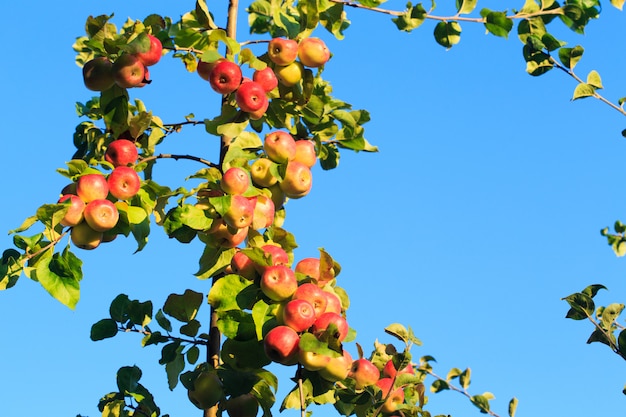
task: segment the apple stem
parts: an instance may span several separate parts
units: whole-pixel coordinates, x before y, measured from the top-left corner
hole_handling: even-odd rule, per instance
[[[297,369],[297,380],[299,392],[300,399],[301,417],[306,417],[306,406],[304,394],[302,375],[302,365],[298,362]]]
[[[210,167],[218,168],[218,165],[202,158],[191,155],[164,154],[162,152],[161,154],[152,156],[146,158],[142,158],[140,162],[147,162],[152,160],[168,158],[175,159],[173,160],[186,159],[196,161],[206,165]]]

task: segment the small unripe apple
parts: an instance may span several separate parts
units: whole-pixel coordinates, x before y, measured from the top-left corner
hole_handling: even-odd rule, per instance
[[[221,399],[223,395],[223,388],[220,380],[216,373],[207,371],[201,371],[193,382],[193,389],[188,390],[188,397],[195,406],[200,409],[205,410],[217,404]]]
[[[294,160],[299,162],[305,165],[310,168],[314,166],[317,161],[317,157],[314,143],[309,140],[297,140],[296,143],[296,154]]]
[[[300,338],[297,332],[288,326],[280,325],[270,330],[265,336],[263,340],[264,346],[264,350],[268,358],[273,361],[285,365],[293,365],[298,362],[299,342]]]
[[[308,194],[312,187],[312,174],[310,168],[300,162],[294,161],[289,161],[285,173],[285,177],[280,183],[280,187],[288,198],[296,199],[304,196]]]
[[[229,94],[238,89],[242,81],[242,73],[239,65],[231,61],[224,60],[216,64],[211,72],[209,79],[210,84],[214,91],[221,94]]]
[[[278,86],[278,80],[274,72],[269,66],[261,70],[256,70],[253,74],[253,81],[257,82],[262,86],[266,93],[268,93],[273,90]]]
[[[142,52],[132,52],[146,67],[154,65],[159,62],[161,58],[163,49],[161,41],[156,37],[154,35],[148,34],[148,36],[150,43],[150,47],[148,51]]]
[[[306,370],[313,371],[318,371],[321,369],[326,367],[330,361],[331,357],[329,356],[307,351],[299,350],[299,361]]]
[[[94,230],[84,221],[72,227],[70,234],[70,238],[72,242],[76,247],[87,250],[91,250],[97,248],[102,241],[103,237],[103,233]]]
[[[298,57],[301,63],[307,67],[316,68],[322,66],[330,59],[330,52],[325,43],[320,38],[305,38],[300,41],[298,51]]]
[[[331,382],[335,382],[340,381],[348,377],[349,372],[353,361],[351,356],[348,352],[344,350],[342,356],[338,357],[331,357],[327,365],[323,368],[318,371],[320,377]]]
[[[123,88],[127,88],[136,87],[144,81],[145,77],[145,66],[137,57],[131,54],[124,54],[119,56],[112,65],[113,78],[118,85]]]
[[[253,81],[249,81],[241,84],[237,90],[235,95],[238,106],[245,112],[255,112],[263,108],[267,99],[265,91],[261,85]]]
[[[265,135],[263,148],[269,159],[277,163],[284,163],[293,160],[296,155],[296,142],[292,136],[292,135],[285,131],[280,130],[269,133]]]
[[[293,329],[297,332],[303,332],[310,328],[316,319],[316,312],[313,305],[309,301],[302,299],[292,299],[283,306],[282,313],[282,322]]]
[[[250,168],[250,173],[252,180],[254,184],[260,187],[269,187],[277,183],[278,179],[272,173],[270,169],[273,164],[273,161],[267,158],[259,158],[253,162]]]
[[[76,192],[83,202],[88,203],[91,201],[99,199],[106,199],[109,193],[109,187],[105,175],[93,173],[95,174],[86,174],[79,177],[76,184]]]
[[[120,200],[127,200],[135,196],[138,192],[141,186],[141,180],[138,174],[132,167],[124,166],[117,166],[109,175],[107,181],[111,195]]]
[[[105,199],[97,199],[86,204],[84,211],[84,218],[86,223],[94,230],[100,232],[104,232],[114,228],[119,219],[119,213],[116,206],[109,200]]]
[[[113,77],[112,64],[110,60],[106,57],[97,57],[85,63],[82,70],[84,83],[87,88],[93,91],[103,91],[108,89],[114,85],[115,81]]]
[[[291,87],[295,85],[300,82],[304,75],[304,66],[298,61],[296,61],[284,66],[279,66],[274,69],[276,76],[281,84],[287,87]]]
[[[248,393],[233,397],[228,399],[225,404],[225,409],[229,417],[256,417],[258,413],[259,405],[258,400],[252,394]]]
[[[69,227],[75,226],[83,221],[84,217],[83,215],[85,204],[78,196],[71,194],[64,194],[58,201],[59,203],[63,203],[69,199],[69,207],[66,213],[63,218],[59,223],[64,226]]]
[[[104,157],[106,161],[114,165],[115,167],[132,165],[136,163],[138,158],[138,149],[134,142],[127,139],[118,139],[111,142],[107,148]]]
[[[295,40],[284,38],[272,38],[268,44],[268,56],[273,63],[277,65],[284,66],[294,62],[298,55],[298,44]]]
[[[298,287],[298,283],[294,272],[288,267],[284,265],[276,265],[267,267],[261,276],[260,287],[263,293],[269,298],[274,301],[283,301],[289,299],[294,293]]]
[[[231,167],[225,171],[223,175],[221,180],[220,185],[223,191],[228,194],[235,195],[240,195],[246,192],[250,184],[250,178],[248,173],[245,169],[238,167]]]

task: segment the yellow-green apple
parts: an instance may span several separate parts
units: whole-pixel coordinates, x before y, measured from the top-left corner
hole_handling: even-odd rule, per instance
[[[299,285],[293,296],[293,299],[299,299],[308,301],[313,306],[315,313],[316,318],[320,317],[326,310],[327,302],[328,302],[323,290],[316,285],[311,283],[304,283]]]
[[[304,69],[303,65],[298,61],[296,61],[284,66],[278,66],[274,68],[276,76],[281,84],[287,87],[291,87],[295,85],[301,81],[304,75]]]
[[[254,209],[254,215],[252,224],[252,228],[256,230],[266,228],[272,225],[274,221],[275,211],[275,207],[273,201],[267,196],[262,194],[252,198],[254,198],[256,202]]]
[[[285,131],[278,130],[266,134],[264,141],[263,148],[269,159],[279,164],[294,160],[296,153],[296,142],[292,136],[292,135]]]
[[[311,327],[311,332],[318,337],[328,330],[334,333],[329,335],[341,342],[346,338],[349,330],[348,324],[345,318],[338,313],[330,312],[325,312],[317,318]]]
[[[265,295],[272,300],[280,302],[289,299],[294,293],[299,285],[292,269],[285,265],[274,265],[266,267],[261,276],[260,283],[260,288]]]
[[[91,250],[97,248],[102,241],[103,237],[103,233],[94,230],[84,221],[72,227],[70,234],[70,238],[73,244],[79,248],[87,250]]]
[[[212,245],[227,248],[233,248],[243,243],[247,236],[249,227],[246,227],[232,231],[230,227],[224,223],[223,219],[215,219],[210,227],[206,232]]]
[[[256,110],[254,111],[248,112],[248,115],[251,120],[258,120],[263,117],[266,113],[269,107],[269,98],[265,95],[261,97],[260,98],[261,102],[261,106]]]
[[[86,204],[84,211],[84,218],[86,223],[94,230],[100,232],[104,232],[114,228],[119,219],[119,213],[117,207],[110,200],[104,199],[95,199]]]
[[[348,377],[349,372],[353,361],[351,355],[347,351],[343,350],[342,356],[338,357],[331,357],[329,361],[325,367],[318,370],[319,376],[324,379],[331,382],[335,382],[340,381]]]
[[[300,338],[297,332],[288,326],[280,325],[271,329],[265,336],[263,340],[265,353],[268,358],[273,361],[285,365],[295,365],[298,361],[299,342]]]
[[[141,186],[141,180],[138,174],[132,167],[124,166],[117,166],[109,175],[107,179],[109,190],[112,196],[120,200],[127,200],[135,196],[138,192]]]
[[[339,314],[341,314],[343,308],[342,305],[340,298],[335,294],[324,290],[324,294],[327,300],[326,308],[325,312],[333,312]]]
[[[261,70],[256,70],[253,74],[253,80],[261,85],[266,93],[268,93],[273,90],[278,86],[278,80],[274,72],[271,67],[267,67]]]
[[[216,64],[210,74],[209,79],[210,84],[214,91],[221,94],[229,94],[238,89],[242,81],[242,73],[239,65],[231,61],[225,60]]]
[[[315,146],[313,142],[309,140],[297,140],[296,143],[296,154],[294,160],[302,163],[310,168],[314,166],[317,160],[317,154],[316,156]]]
[[[260,247],[264,251],[264,256],[269,262],[269,266],[278,265],[289,265],[289,256],[285,250],[281,246],[271,244],[267,244]],[[258,274],[262,274],[268,266],[256,264]]]
[[[382,372],[383,376],[386,377],[393,378],[395,377],[397,373],[403,374],[404,373],[409,374],[413,374],[414,373],[413,368],[411,364],[409,364],[402,369],[403,370],[398,371],[395,367],[392,360],[389,360],[384,366]]]
[[[135,51],[130,52],[137,57],[146,67],[154,65],[159,62],[161,58],[163,49],[161,41],[156,37],[154,35],[148,34],[148,38],[150,43],[149,49],[143,52]]]
[[[207,81],[209,81],[210,74],[213,69],[217,63],[218,63],[225,60],[224,58],[220,58],[213,62],[207,62],[200,60],[198,60],[197,64],[197,68],[196,70],[199,76],[203,79]]]
[[[101,199],[106,199],[109,193],[109,187],[105,175],[93,173],[94,174],[86,174],[79,177],[76,184],[76,190],[77,194],[85,203],[89,203],[91,201]]]
[[[380,371],[372,362],[365,358],[361,358],[354,361],[353,362],[348,376],[355,380],[355,388],[359,390],[372,385],[376,384],[380,377]]]
[[[282,209],[287,199],[285,193],[280,187],[279,183],[277,183],[267,188],[271,195],[270,199],[271,198],[274,203],[276,211]]]
[[[224,393],[222,384],[216,373],[207,371],[201,371],[193,382],[193,389],[188,389],[188,398],[197,408],[205,410],[214,406],[222,399]]]
[[[251,281],[256,280],[259,276],[254,262],[245,254],[243,252],[237,251],[233,256],[230,263],[231,267],[233,273],[237,274]]]
[[[113,77],[117,85],[123,88],[127,88],[136,87],[144,81],[145,77],[145,66],[137,57],[131,54],[121,54],[112,65],[112,71]]]
[[[271,167],[274,163],[273,161],[267,158],[259,158],[252,163],[250,167],[250,173],[252,180],[254,184],[260,187],[269,187],[277,183],[279,179],[272,175]]]
[[[248,198],[241,195],[231,195],[230,208],[224,213],[222,217],[225,224],[233,228],[239,229],[247,227],[251,225],[253,219],[255,202],[249,200]]]
[[[294,40],[285,38],[272,38],[268,44],[268,57],[275,65],[285,66],[295,61],[298,55],[298,42]]]
[[[259,405],[258,401],[250,392],[245,394],[239,395],[234,397],[230,397],[226,402],[224,407],[229,417],[256,417],[258,413]]]
[[[385,377],[378,380],[375,385],[381,389],[382,397],[385,401],[381,408],[384,413],[391,413],[395,412],[398,408],[404,401],[404,390],[400,387],[393,389],[393,378]]]
[[[282,320],[283,324],[288,326],[300,333],[309,329],[316,319],[316,313],[313,305],[309,301],[302,299],[292,299],[284,304],[282,311]]]
[[[83,221],[84,217],[83,215],[85,204],[78,196],[71,194],[64,194],[58,201],[59,203],[63,203],[67,201],[69,206],[63,218],[60,222],[61,225],[68,227],[76,226],[78,224]]]
[[[279,183],[280,187],[288,198],[296,199],[304,196],[308,194],[312,187],[312,173],[310,168],[300,162],[294,161],[289,161],[286,168],[284,179]]]
[[[106,161],[114,165],[115,167],[133,165],[137,162],[138,156],[138,149],[134,142],[127,139],[116,139],[110,143],[106,150],[104,157]]]
[[[313,371],[318,371],[321,369],[326,367],[330,361],[331,357],[327,355],[320,354],[315,352],[300,350],[299,353],[299,361],[306,370]]]
[[[320,259],[311,257],[309,258],[304,258],[298,262],[294,268],[295,272],[303,274],[315,280],[319,280],[320,272]]]
[[[298,49],[298,57],[301,63],[308,67],[316,68],[325,64],[330,58],[330,52],[325,43],[320,38],[305,38],[300,41]]]
[[[261,84],[253,81],[246,82],[243,82],[236,91],[235,95],[237,104],[241,109],[242,111],[250,113],[257,111],[262,108],[267,100],[266,93]]]
[[[110,60],[106,57],[98,57],[86,62],[82,69],[84,84],[89,90],[96,91],[103,91],[108,89],[114,85],[115,81],[113,77],[112,64]]]
[[[244,193],[248,188],[250,184],[250,177],[248,173],[245,169],[238,167],[231,167],[225,171],[222,177],[220,184],[221,188],[225,193],[233,195],[240,195]]]

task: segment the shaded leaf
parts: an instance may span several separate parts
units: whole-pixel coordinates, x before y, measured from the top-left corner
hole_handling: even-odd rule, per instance
[[[194,319],[202,303],[204,298],[202,294],[189,289],[187,289],[182,295],[176,294],[170,294],[167,299],[163,307],[163,312],[176,319],[182,322],[187,323]]]
[[[103,319],[91,326],[90,339],[93,341],[97,341],[113,337],[117,335],[118,329],[116,321],[112,319]]]
[[[460,39],[461,31],[461,27],[457,22],[453,21],[449,22],[445,22],[441,21],[435,26],[434,35],[436,42],[442,46],[448,49],[455,45],[459,43]]]

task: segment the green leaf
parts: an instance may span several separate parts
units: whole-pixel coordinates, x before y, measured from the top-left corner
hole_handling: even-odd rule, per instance
[[[460,375],[459,380],[460,383],[463,388],[466,389],[468,388],[471,382],[471,370],[470,368],[466,368]]]
[[[592,298],[596,296],[599,291],[604,289],[604,290],[608,289],[603,285],[599,284],[593,284],[595,285],[590,285],[585,288],[580,292]]]
[[[258,287],[251,282],[235,274],[230,274],[216,280],[209,293],[208,300],[211,305],[218,311],[224,311],[251,308],[257,296]]]
[[[446,390],[450,389],[449,385],[446,381],[441,379],[437,379],[431,384],[430,391],[434,393],[437,393]]]
[[[457,10],[459,14],[468,14],[472,12],[476,7],[477,3],[477,0],[456,0],[456,4]]]
[[[444,22],[442,21],[437,24],[434,31],[434,36],[437,43],[446,48],[449,49],[460,41],[461,30],[461,26],[456,21],[448,22]]]
[[[595,93],[595,88],[592,86],[588,84],[584,83],[579,83],[576,87],[573,94],[572,100],[576,100],[582,98],[593,96]]]
[[[583,46],[578,45],[573,48],[563,48],[559,49],[558,55],[561,62],[566,68],[573,69],[582,57],[584,50]]]
[[[200,328],[200,322],[194,319],[188,322],[180,327],[180,333],[191,337],[195,337],[197,334]]]
[[[265,301],[261,299],[255,303],[252,309],[252,318],[254,323],[257,340],[263,340],[263,336],[266,332],[265,326],[271,314],[272,308]]]
[[[200,354],[200,349],[195,344],[188,349],[186,353],[187,361],[190,364],[195,364],[199,358]]]
[[[236,250],[235,248],[227,249],[220,247],[215,247],[207,245],[204,250],[199,260],[199,270],[194,275],[199,279],[206,279],[216,275],[224,271],[230,264],[232,258]]]
[[[165,367],[167,376],[169,390],[173,390],[177,386],[179,379],[179,374],[183,371],[185,367],[185,363],[184,356],[180,351],[182,350],[182,345],[177,352],[173,360],[166,363]]]
[[[22,273],[23,267],[19,260],[20,258],[20,253],[14,249],[8,249],[3,252],[0,265],[0,290],[5,290],[14,286]]]
[[[116,321],[112,319],[103,319],[95,323],[91,328],[90,337],[92,341],[97,341],[113,337],[117,335],[118,329]]]
[[[81,261],[66,248],[62,254],[56,253],[50,256],[50,251],[45,252],[48,254],[39,258],[34,274],[38,282],[57,300],[68,307],[74,309],[80,297],[80,287],[79,282],[82,278]]]
[[[481,9],[481,15],[485,20],[485,26],[487,30],[491,33],[496,36],[507,38],[509,33],[513,27],[513,23],[512,19],[508,18],[505,12],[500,12],[492,11],[488,9]]]
[[[524,5],[520,11],[521,14],[531,14],[537,12],[541,10],[539,6],[535,0],[526,0]]]
[[[182,295],[176,294],[170,294],[167,299],[163,307],[163,312],[176,319],[182,322],[187,323],[195,318],[204,298],[202,294],[189,289],[187,289]]]
[[[618,303],[612,303],[604,308],[602,312],[602,316],[601,323],[603,328],[607,329],[611,329],[612,324],[614,323],[624,309],[624,304]]]
[[[587,83],[596,89],[602,89],[603,87],[602,83],[601,78],[598,72],[594,70],[593,70],[588,74],[587,79]]]
[[[622,11],[625,0],[610,0],[610,1],[612,5]]]
[[[481,412],[487,412],[491,409],[490,408],[488,397],[483,394],[484,395],[475,395],[470,398],[470,400],[475,406],[481,410]]]
[[[386,333],[391,335],[402,341],[406,344],[408,343],[408,339],[409,337],[407,329],[403,325],[396,323],[395,323],[386,327],[384,330]]]
[[[170,320],[166,317],[161,309],[159,309],[156,314],[155,318],[157,322],[162,328],[168,332],[172,332],[172,326]]]
[[[240,341],[233,339],[226,339],[223,344],[222,347],[221,357],[226,365],[229,365],[236,369],[259,369],[267,365],[271,362],[267,357],[264,352],[263,342],[255,340]]]
[[[142,375],[142,371],[136,366],[127,366],[119,369],[117,373],[117,384],[119,392],[124,393],[133,392],[137,389],[138,383]]]
[[[518,403],[518,399],[514,397],[510,400],[508,408],[508,413],[509,417],[515,417],[515,415]]]
[[[565,318],[570,318],[576,320],[580,320],[589,317],[593,316],[595,309],[595,305],[592,298],[586,294],[580,293],[576,293],[563,298],[570,305],[571,309],[567,314]]]
[[[409,3],[406,11],[399,16],[392,19],[392,20],[396,25],[398,29],[404,31],[409,32],[419,27],[424,21],[428,13],[424,8],[421,3],[413,6]]]
[[[615,342],[613,333],[608,333],[608,337],[604,330],[596,329],[589,337],[586,343],[589,344],[596,342],[599,342],[608,346],[612,346]]]

